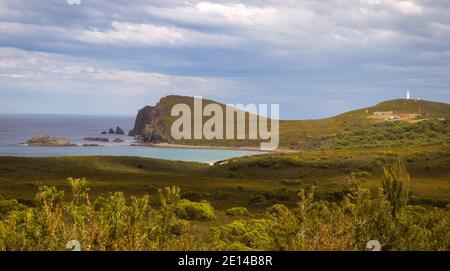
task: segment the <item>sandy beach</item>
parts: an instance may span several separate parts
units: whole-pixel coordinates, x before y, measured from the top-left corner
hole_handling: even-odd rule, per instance
[[[130,146],[143,146],[161,148],[168,148],[191,149],[206,149],[227,150],[250,151],[256,152],[267,153],[291,153],[296,151],[290,150],[279,150],[281,149],[273,150],[261,150],[260,148],[254,147],[237,147],[215,146],[193,145],[174,144],[172,143],[135,143]]]

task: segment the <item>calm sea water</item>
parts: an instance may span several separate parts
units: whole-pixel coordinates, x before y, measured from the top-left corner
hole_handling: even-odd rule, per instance
[[[253,154],[256,153],[252,151],[196,149],[158,148],[130,146],[134,141],[133,137],[113,135],[101,135],[101,131],[107,131],[111,128],[120,127],[127,133],[132,127],[134,123],[134,116],[92,116],[70,115],[40,115],[18,114],[0,114],[0,156],[17,156],[34,157],[57,156],[91,156],[95,155],[118,156],[135,156],[170,160],[191,161],[210,163],[225,159]],[[66,137],[73,143],[81,145],[85,143],[92,143],[104,145],[101,147],[85,147],[81,146],[71,147],[34,147],[21,144],[37,134],[47,134],[52,137]],[[87,142],[81,141],[84,136],[108,137],[112,139],[119,137],[126,141],[123,143],[109,143]]]

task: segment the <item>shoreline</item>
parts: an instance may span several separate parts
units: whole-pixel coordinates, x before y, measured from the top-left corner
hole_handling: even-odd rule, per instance
[[[127,144],[122,144],[110,145],[113,146],[118,146],[143,147],[162,148],[185,149],[198,149],[221,150],[228,150],[243,151],[263,153],[294,153],[299,150],[278,149],[274,150],[262,150],[257,147],[241,147],[231,146],[233,147],[225,146],[219,146],[197,145],[178,144],[170,143],[148,143],[140,141],[134,141],[132,142],[127,142]],[[111,146],[100,144],[92,144],[92,146],[89,144],[73,144],[65,146],[53,145],[31,145],[23,142],[16,144],[18,145],[30,147],[110,147]]]
[[[260,148],[254,147],[236,147],[216,146],[194,145],[175,144],[171,143],[144,143],[140,142],[138,143],[134,143],[129,146],[133,146],[144,147],[165,148],[169,148],[188,149],[199,149],[222,150],[226,150],[247,151],[251,152],[270,153],[289,153],[294,152],[296,151],[282,150],[261,150]]]

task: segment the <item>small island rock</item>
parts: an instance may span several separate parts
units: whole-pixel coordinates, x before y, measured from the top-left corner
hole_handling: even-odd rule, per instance
[[[75,146],[77,145],[71,143],[69,139],[62,137],[51,137],[47,135],[43,134],[39,135],[37,135],[24,143],[27,144],[31,146]]]
[[[85,141],[89,141],[104,142],[109,142],[109,139],[108,138],[100,137],[84,137],[83,140]]]

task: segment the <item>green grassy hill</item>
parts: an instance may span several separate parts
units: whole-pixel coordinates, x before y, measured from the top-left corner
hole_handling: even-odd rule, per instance
[[[314,149],[329,145],[334,139],[340,135],[352,132],[356,133],[369,127],[375,127],[373,130],[377,130],[381,133],[384,133],[384,128],[376,126],[378,121],[369,118],[374,112],[385,111],[392,111],[395,113],[401,113],[417,114],[419,111],[428,121],[437,122],[437,118],[445,118],[447,122],[443,121],[441,126],[447,123],[450,118],[450,104],[429,101],[401,100],[392,100],[383,102],[371,107],[356,110],[344,113],[330,118],[315,120],[284,120],[280,122],[280,148],[283,149],[303,150]],[[392,124],[392,126],[410,126],[414,128],[415,124],[405,124],[405,121]]]
[[[374,112],[381,111],[393,111],[394,113],[421,114],[422,117],[430,121],[434,121],[439,118],[450,118],[450,104],[421,100],[408,100],[403,99],[382,102],[372,107],[360,109],[345,113],[337,116],[324,119],[314,120],[280,120],[280,149],[304,150],[315,149],[328,145],[339,135],[352,131],[364,130],[378,121],[369,118]],[[177,104],[182,103],[187,104],[193,112],[193,98],[182,96],[168,96],[161,99],[151,112],[149,110],[149,123],[136,123],[136,126],[145,127],[145,130],[141,136],[144,140],[154,143],[168,142],[174,144],[200,145],[213,146],[238,147],[258,147],[260,144],[260,140],[173,140],[170,135],[170,129],[172,124],[177,118],[170,115],[172,107]],[[203,106],[212,103],[216,103],[220,105],[225,112],[226,105],[211,100],[203,99]],[[210,118],[204,117],[202,122],[206,122]],[[246,121],[250,115],[246,113]],[[248,127],[246,127],[247,131],[248,136]]]
[[[445,149],[427,146],[392,150],[385,148],[359,149],[333,149],[286,153],[263,154],[231,159],[226,162],[211,166],[207,164],[171,161],[134,157],[50,157],[46,158],[0,157],[0,197],[18,199],[25,203],[32,198],[40,185],[49,185],[68,192],[69,188],[66,177],[81,178],[86,176],[92,188],[91,194],[95,196],[108,192],[122,191],[127,195],[136,195],[155,194],[158,188],[175,185],[181,188],[185,197],[194,200],[206,199],[212,202],[219,210],[236,206],[244,206],[254,210],[261,210],[275,203],[283,203],[291,206],[295,205],[297,189],[307,188],[313,185],[318,186],[318,196],[325,199],[337,200],[347,185],[347,179],[353,172],[364,180],[363,185],[372,189],[375,195],[380,185],[380,177],[382,173],[382,166],[395,160],[398,154],[405,162],[412,179],[411,189],[416,201],[444,207],[450,200],[450,148]]]

